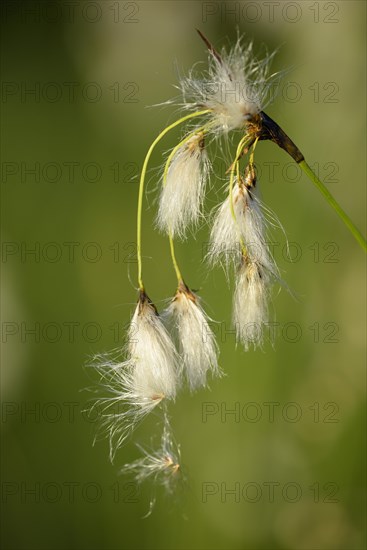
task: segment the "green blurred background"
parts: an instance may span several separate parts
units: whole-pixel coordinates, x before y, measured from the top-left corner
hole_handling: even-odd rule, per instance
[[[145,519],[153,489],[149,483],[138,490],[118,473],[121,466],[139,456],[133,441],[120,450],[113,465],[109,462],[107,441],[92,446],[96,424],[82,412],[90,396],[91,374],[83,367],[91,355],[118,347],[136,300],[135,219],[138,174],[145,152],[157,133],[177,115],[174,108],[145,108],[176,96],[177,74],[206,59],[205,48],[194,31],[198,26],[218,48],[236,40],[236,26],[259,46],[264,43],[270,51],[281,45],[273,70],[291,67],[278,96],[267,112],[285,128],[361,230],[365,220],[365,2],[327,2],[117,2],[107,0],[96,2],[3,2],[2,55],[2,449],[2,542],[5,549],[311,549],[364,549],[365,477],[365,325],[364,254],[310,182],[298,173],[283,152],[264,142],[257,150],[264,202],[279,216],[292,243],[290,260],[285,251],[282,232],[275,232],[277,262],[297,299],[284,290],[273,297],[279,333],[273,346],[268,342],[263,351],[243,353],[230,334],[231,292],[220,269],[210,273],[201,261],[209,229],[203,226],[196,238],[177,246],[187,283],[200,291],[209,314],[223,324],[216,325],[221,349],[221,365],[227,376],[211,383],[211,389],[192,396],[185,391],[170,410],[188,479],[187,488],[172,499],[158,491],[154,512]],[[176,288],[165,239],[151,230],[155,211],[156,170],[150,171],[144,227],[145,278],[149,294],[161,308]],[[148,445],[157,428],[157,419],[149,418],[137,431],[135,440]],[[167,137],[153,157],[151,167],[161,167],[162,153],[177,143],[178,131]],[[214,178],[207,209],[219,200],[223,179]],[[208,402],[215,413],[203,418]],[[236,406],[240,416],[225,414]]]

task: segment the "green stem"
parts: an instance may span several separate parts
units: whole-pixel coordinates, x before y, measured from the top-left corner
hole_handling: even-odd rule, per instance
[[[336,212],[350,231],[351,233],[364,251],[367,251],[367,243],[365,239],[362,234],[349,217],[344,211],[325,186],[320,180],[304,159],[298,164],[303,171],[320,191],[330,205]]]
[[[173,266],[177,277],[178,283],[178,287],[182,281],[183,282],[182,274],[181,274],[176,257],[175,252],[174,241],[172,236],[170,232],[168,236],[169,238],[170,250]]]
[[[138,284],[140,290],[144,290],[144,287],[142,277],[142,262],[141,239],[142,217],[142,210],[144,191],[144,186],[147,167],[150,157],[156,145],[170,130],[189,119],[207,114],[211,110],[206,110],[198,111],[185,116],[181,118],[165,128],[152,143],[145,157],[140,177],[137,213],[137,252],[138,274]]]

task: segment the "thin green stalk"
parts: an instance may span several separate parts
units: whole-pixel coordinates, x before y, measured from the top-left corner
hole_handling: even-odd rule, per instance
[[[320,191],[330,205],[336,212],[342,220],[363,250],[367,252],[367,243],[365,239],[362,234],[349,217],[334,198],[329,191],[316,175],[312,169],[304,159],[298,164],[303,171]]]
[[[156,145],[170,130],[189,119],[207,114],[211,110],[205,109],[207,110],[198,111],[185,116],[179,119],[164,129],[152,143],[145,157],[141,173],[139,185],[138,205],[137,210],[137,252],[138,274],[138,281],[139,289],[143,291],[144,290],[144,286],[142,278],[142,259],[141,240],[142,218],[142,210],[144,191],[144,186],[147,167],[150,157]]]
[[[176,257],[175,252],[174,241],[172,236],[169,232],[168,238],[169,236],[170,251],[173,265],[177,278],[178,282],[178,286],[180,286],[180,283],[183,282],[182,274],[181,274]]]

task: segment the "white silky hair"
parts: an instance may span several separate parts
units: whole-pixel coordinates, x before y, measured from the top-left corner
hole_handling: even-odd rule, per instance
[[[239,229],[233,217],[230,202],[229,195],[216,210],[210,234],[209,243],[209,247],[207,255],[207,259],[211,265],[221,264],[223,260],[225,265],[228,269],[230,262],[238,263],[241,254]],[[236,182],[233,191],[233,201],[235,213],[237,209],[237,204],[241,197],[239,188]]]
[[[275,276],[279,272],[266,242],[266,222],[260,202],[257,196],[257,187],[248,189],[242,180],[238,181],[236,176],[234,183],[232,196],[234,216],[231,208],[231,199],[229,195],[216,211],[211,231],[207,259],[211,265],[224,263],[227,270],[231,263],[238,266],[242,253],[242,244],[246,247],[247,253],[252,259],[262,265]]]
[[[139,303],[132,319],[129,331],[129,353],[134,365],[134,382],[140,393],[146,397],[153,397],[159,395],[169,399],[175,399],[179,381],[177,367],[177,353],[171,338],[155,308],[146,298],[143,304]]]
[[[172,321],[176,335],[179,355],[181,359],[182,370],[187,380],[191,391],[207,386],[207,375],[209,372],[214,376],[221,376],[221,371],[218,364],[218,348],[213,331],[209,325],[209,319],[199,302],[198,296],[191,291],[182,283],[179,289],[167,310],[166,315]]]
[[[138,447],[143,456],[131,463],[125,464],[119,473],[126,474],[132,474],[136,482],[141,483],[148,479],[152,479],[166,489],[168,493],[172,493],[180,476],[181,460],[180,446],[175,442],[172,433],[166,419],[159,447],[157,450],[147,449],[140,445]]]
[[[270,276],[257,262],[253,262],[244,259],[237,275],[233,301],[233,322],[236,332],[236,340],[242,343],[246,352],[252,344],[254,348],[263,345],[264,333],[264,327],[268,321],[268,303]]]
[[[262,59],[258,59],[254,56],[252,42],[245,46],[238,40],[235,46],[228,53],[223,47],[219,60],[214,52],[209,52],[209,66],[207,72],[200,77],[196,77],[193,71],[186,77],[180,79],[180,87],[184,101],[183,106],[189,109],[205,108],[212,110],[208,116],[214,123],[211,131],[218,133],[227,133],[233,130],[243,128],[250,119],[264,109],[269,91],[277,75],[269,75],[270,64],[274,54],[267,55]]]
[[[155,308],[144,293],[140,298],[131,322],[128,332],[127,359],[121,362],[111,360],[107,357],[96,358],[95,365],[101,376],[101,381],[108,393],[108,397],[104,397],[97,401],[97,406],[102,409],[102,417],[101,430],[107,432],[110,440],[110,455],[112,459],[118,449],[140,421],[165,399],[174,400],[180,384],[177,352],[170,336]]]
[[[209,172],[209,161],[205,150],[202,144],[202,134],[199,133],[182,145],[175,153],[169,165],[166,180],[162,186],[157,217],[157,224],[160,230],[175,237],[184,238],[189,227],[197,225],[202,215],[202,209]]]

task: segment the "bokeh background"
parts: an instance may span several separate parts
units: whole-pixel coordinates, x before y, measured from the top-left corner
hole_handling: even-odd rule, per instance
[[[262,351],[242,351],[230,333],[231,291],[221,270],[208,271],[202,259],[209,228],[204,225],[195,237],[177,247],[187,282],[200,292],[209,314],[215,319],[225,377],[211,382],[211,388],[193,395],[184,391],[169,412],[189,482],[172,498],[157,490],[153,514],[143,520],[155,489],[148,483],[139,489],[119,473],[121,466],[140,455],[133,442],[148,444],[159,431],[156,418],[149,418],[110,464],[107,440],[92,446],[96,427],[95,418],[83,414],[94,378],[84,364],[95,354],[119,347],[136,300],[135,221],[137,178],[147,148],[159,131],[177,115],[173,107],[146,108],[176,96],[177,75],[206,60],[205,47],[194,31],[199,27],[218,48],[236,41],[237,29],[255,42],[255,47],[280,48],[273,65],[274,70],[289,68],[277,98],[266,110],[290,135],[362,231],[365,219],[365,3],[358,1],[310,2],[82,1],[3,2],[2,7],[2,365],[2,543],[4,549],[293,549],[364,549],[365,473],[365,262],[363,252],[313,186],[274,145],[263,142],[256,153],[264,202],[280,217],[291,245],[289,257],[281,231],[274,231],[275,257],[292,292],[275,292],[273,303],[278,325],[274,345],[268,342]],[[145,278],[149,293],[161,309],[176,288],[165,239],[153,230],[158,166],[162,165],[162,154],[177,142],[179,131],[168,136],[152,157],[144,219]],[[207,203],[208,211],[221,199],[224,170],[217,168]],[[218,166],[224,166],[218,149],[213,148]]]

